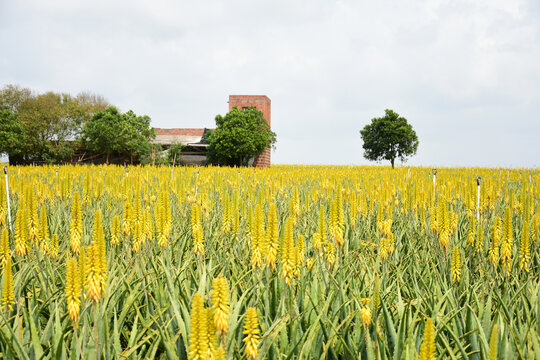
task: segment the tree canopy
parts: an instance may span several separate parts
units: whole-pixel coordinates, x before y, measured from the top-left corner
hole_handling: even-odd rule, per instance
[[[81,93],[74,97],[66,93],[47,92],[42,94],[35,94],[29,89],[14,85],[6,85],[0,91],[0,110],[4,111],[2,115],[2,128],[3,136],[14,140],[8,145],[1,144],[0,152],[8,155],[11,163],[50,162],[58,162],[67,160],[73,155],[74,149],[77,145],[84,123],[90,119],[95,112],[105,109],[110,104],[101,96],[85,92]],[[12,116],[4,112],[8,111]]]
[[[419,142],[416,133],[404,117],[401,117],[392,110],[386,109],[384,117],[371,119],[371,124],[366,125],[360,132],[363,142],[363,147],[365,151],[364,156],[366,159],[374,161],[389,160],[394,169],[395,158],[399,158],[402,161],[406,161],[406,158],[415,154],[417,150]]]
[[[236,166],[247,166],[251,158],[261,154],[268,148],[274,145],[276,141],[276,134],[270,128],[261,111],[253,107],[245,109],[234,108],[224,116],[217,115],[215,119],[216,123],[216,130],[211,132],[205,137],[209,145],[207,155],[209,162],[219,165]]]
[[[149,140],[155,137],[155,131],[150,126],[151,117],[145,116],[138,116],[131,110],[123,114],[120,113],[116,107],[111,106],[104,111],[97,112],[85,125],[83,131],[83,141],[88,149],[96,153],[105,155],[108,164],[111,153],[125,156],[129,156],[132,161],[134,157],[140,157],[147,156],[151,151]]]
[[[167,158],[169,163],[173,165],[177,164],[181,161],[182,151],[185,147],[182,143],[178,142],[179,143],[176,143],[171,146],[170,147],[167,152]]]
[[[5,153],[11,156],[22,156],[26,141],[25,140],[24,130],[16,115],[7,109],[0,110],[0,154]]]

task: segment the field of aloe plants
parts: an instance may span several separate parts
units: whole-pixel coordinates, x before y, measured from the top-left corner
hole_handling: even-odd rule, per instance
[[[0,181],[0,258],[2,269],[0,325],[0,358],[43,359],[159,358],[187,359],[540,359],[540,286],[539,282],[540,172],[535,169],[436,169],[424,168],[281,166],[263,169],[88,166],[8,167],[9,187]]]

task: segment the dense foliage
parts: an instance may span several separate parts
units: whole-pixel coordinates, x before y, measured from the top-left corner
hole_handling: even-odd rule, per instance
[[[95,112],[105,109],[109,104],[100,96],[83,92],[74,97],[65,93],[48,92],[41,94],[35,94],[29,89],[7,84],[0,91],[0,110],[2,111],[0,127],[3,136],[12,140],[9,145],[0,144],[0,153],[7,153],[12,164],[39,162],[62,162],[68,160],[73,154],[78,142],[84,123],[90,119]],[[6,115],[5,111],[10,112],[12,116]]]
[[[7,84],[0,91],[0,152],[8,155],[11,164],[44,163],[59,163],[71,160],[77,150],[90,150],[94,156],[103,155],[108,163],[110,155],[115,154],[131,162],[145,160],[149,163],[153,153],[149,139],[156,135],[150,127],[150,118],[146,116],[138,116],[131,111],[122,114],[102,97],[88,92],[83,92],[74,97],[66,93],[47,92],[42,94],[35,94],[29,89]]]
[[[155,131],[150,126],[151,117],[145,116],[138,116],[131,110],[122,114],[114,107],[109,107],[104,111],[99,111],[88,121],[85,124],[82,137],[87,148],[92,151],[98,154],[102,154],[106,156],[106,162],[109,163],[109,158],[111,154],[125,155],[130,157],[133,163],[133,157],[140,158],[149,156],[151,152],[150,139],[155,138]]]
[[[371,119],[371,124],[366,125],[360,132],[363,141],[364,157],[373,161],[390,160],[393,169],[396,157],[402,161],[405,161],[407,157],[414,155],[417,150],[419,142],[416,133],[406,119],[393,111],[386,109],[384,117]]]
[[[181,143],[176,143],[169,147],[168,151],[167,152],[167,160],[169,164],[174,165],[179,164],[181,160],[181,155],[183,148],[184,150],[184,145]]]
[[[24,129],[17,117],[17,115],[13,113],[9,109],[0,110],[0,154],[3,153],[9,154],[12,156],[19,157],[24,154],[25,138]]]
[[[261,111],[253,107],[246,109],[239,109],[235,107],[224,116],[219,115],[215,117],[216,125],[216,130],[211,132],[207,135],[206,140],[209,143],[207,156],[210,163],[218,165],[239,166],[247,166],[252,158],[263,153],[268,148],[274,145],[276,141],[276,134],[270,128]]]
[[[0,263],[2,267],[0,307],[0,358],[52,358],[291,359],[540,359],[540,226],[540,172],[526,169],[439,169],[435,180],[427,168],[277,166],[267,169],[132,167],[107,166],[11,167],[10,172],[11,222],[8,227],[6,190],[0,181]],[[476,176],[482,177],[478,204]]]

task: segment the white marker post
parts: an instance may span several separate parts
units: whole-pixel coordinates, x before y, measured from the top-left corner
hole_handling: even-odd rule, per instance
[[[476,178],[477,182],[477,215],[476,213],[477,223],[479,219],[480,201],[480,191],[481,191],[480,187],[481,181],[481,177],[478,177]]]
[[[436,175],[437,171],[436,169],[432,169],[433,179],[434,190],[436,187]]]
[[[11,219],[10,200],[9,186],[8,177],[7,166],[4,166],[5,181],[6,187],[6,198],[7,204],[8,222],[10,231],[13,232],[12,227]]]

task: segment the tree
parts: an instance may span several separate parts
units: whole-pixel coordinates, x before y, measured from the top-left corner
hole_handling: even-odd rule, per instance
[[[4,153],[7,154],[12,162],[17,162],[13,160],[24,156],[24,147],[26,142],[24,130],[16,115],[9,110],[0,110],[0,154]]]
[[[81,93],[75,97],[65,93],[48,92],[41,94],[35,94],[29,89],[14,85],[6,85],[0,91],[0,110],[10,111],[16,118],[16,122],[21,126],[16,128],[8,127],[15,132],[9,136],[18,137],[22,126],[24,141],[10,143],[10,163],[29,163],[35,161],[43,161],[51,163],[63,161],[70,159],[80,142],[81,133],[85,123],[90,120],[97,111],[103,111],[109,106],[106,100],[101,96],[86,92]],[[4,124],[4,135],[7,136],[8,126]],[[16,150],[13,144],[18,145]]]
[[[112,106],[103,96],[89,92],[81,92],[76,96],[75,101],[77,105],[76,110],[82,121],[84,123],[90,120],[95,113],[99,111],[105,111],[108,107]]]
[[[64,148],[65,142],[72,139],[77,126],[66,114],[65,104],[63,95],[50,92],[26,99],[18,108],[18,116],[25,130],[27,137],[27,160],[36,160],[38,161],[47,160],[54,163],[55,154],[58,147]]]
[[[143,165],[153,165],[151,166],[168,165],[169,163],[167,154],[163,149],[161,144],[150,143],[150,152],[143,154],[143,156],[139,158],[139,162]]]
[[[217,125],[216,130],[211,132],[206,136],[206,140],[209,144],[208,148],[207,157],[210,162],[214,164],[232,166],[247,166],[251,158],[261,154],[268,148],[274,145],[276,141],[276,134],[270,128],[261,111],[253,107],[246,109],[234,108],[224,116],[217,115],[215,119]]]
[[[83,132],[83,139],[87,148],[92,151],[106,156],[106,162],[109,163],[109,158],[111,154],[116,153],[129,156],[132,162],[134,158],[141,158],[147,155],[151,152],[150,139],[155,137],[155,131],[150,126],[150,117],[146,116],[138,116],[131,110],[126,113],[121,114],[116,107],[111,106],[104,111],[99,111],[85,124]]]
[[[138,116],[132,111],[130,110],[122,115],[122,126],[120,134],[120,137],[122,141],[123,150],[129,153],[132,158],[135,157],[139,158],[148,154],[152,151],[150,143],[150,139],[154,139],[156,135],[154,129],[150,127],[151,119],[148,115]]]
[[[9,110],[13,113],[16,113],[23,102],[33,97],[31,90],[27,88],[23,88],[18,85],[7,84],[0,91],[0,109],[4,109]]]
[[[174,144],[168,149],[167,154],[168,162],[173,165],[175,165],[181,161],[181,155],[183,148],[184,150],[184,145],[179,142]]]
[[[102,96],[87,92],[81,92],[75,98],[68,94],[62,94],[62,102],[64,120],[65,119],[70,125],[71,138],[79,139],[85,123],[89,121],[96,112],[100,111],[104,111],[111,106]]]
[[[386,116],[379,118],[373,118],[371,124],[366,125],[360,132],[363,142],[363,147],[365,151],[364,156],[366,159],[374,161],[389,160],[393,169],[396,157],[406,162],[406,158],[415,154],[417,150],[419,142],[416,133],[404,117],[401,117],[392,110],[385,110]]]

